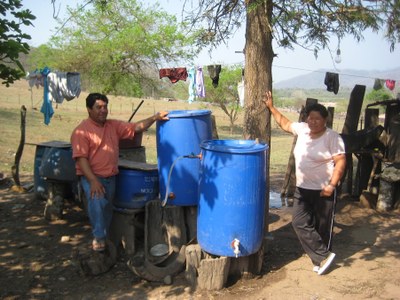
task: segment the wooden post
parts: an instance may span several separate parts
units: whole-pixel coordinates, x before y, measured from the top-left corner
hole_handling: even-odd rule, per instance
[[[373,128],[379,125],[379,109],[376,109],[368,108],[365,110],[364,127],[365,129],[369,128]]]
[[[328,110],[328,114],[327,127],[332,129],[333,125],[334,115],[334,107],[328,107],[327,110]]]
[[[362,105],[365,93],[366,87],[362,85],[355,85],[351,93],[347,111],[347,113],[342,133],[347,135],[356,131],[357,131],[357,128],[361,112]],[[352,195],[353,189],[352,190],[353,180],[353,168],[352,153],[346,153],[346,171],[343,180],[346,178],[346,182],[345,189],[343,189],[343,192],[346,192]]]
[[[15,161],[14,164],[11,169],[12,171],[12,176],[14,180],[15,186],[14,190],[18,190],[19,188],[22,192],[23,190],[21,187],[19,176],[19,166],[20,160],[22,156],[23,151],[25,142],[25,138],[26,118],[26,109],[24,105],[22,105],[21,108],[20,112],[21,116],[21,123],[20,128],[21,132],[20,141],[15,157]]]

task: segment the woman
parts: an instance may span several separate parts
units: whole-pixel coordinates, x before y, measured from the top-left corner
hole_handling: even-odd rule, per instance
[[[296,191],[294,195],[293,217],[292,224],[302,246],[314,265],[313,270],[320,275],[324,274],[335,258],[335,254],[331,252],[334,206],[334,201],[337,187],[344,172],[346,164],[344,142],[338,133],[326,127],[328,112],[324,106],[320,104],[309,105],[306,109],[306,122],[291,122],[274,107],[271,90],[265,94],[264,102],[278,124],[283,130],[297,136],[297,140],[294,150],[296,177]]]

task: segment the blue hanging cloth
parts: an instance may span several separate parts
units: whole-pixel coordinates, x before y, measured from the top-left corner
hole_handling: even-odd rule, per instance
[[[42,76],[43,74],[44,82],[44,92],[43,103],[40,111],[44,114],[44,122],[47,126],[50,122],[50,118],[51,119],[54,113],[51,102],[49,98],[49,91],[48,87],[47,76],[51,71],[48,67],[46,67],[42,70],[41,71]]]

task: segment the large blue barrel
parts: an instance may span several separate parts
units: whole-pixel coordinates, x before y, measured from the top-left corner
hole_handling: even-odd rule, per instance
[[[168,184],[168,193],[169,196],[167,204],[181,206],[190,206],[197,205],[198,201],[198,185],[200,162],[198,158],[182,158],[182,156],[193,154],[200,154],[200,144],[201,142],[212,138],[212,132],[211,111],[207,110],[175,110],[168,113],[169,121],[157,121],[156,126],[157,153],[160,184],[160,199],[164,200]],[[174,164],[171,175],[169,176],[170,168]]]
[[[250,140],[212,140],[201,143],[202,155],[199,183],[199,198],[197,228],[197,239],[201,248],[210,254],[229,257],[250,255],[258,251],[262,243],[264,232],[264,213],[266,197],[266,169],[267,145]],[[235,240],[237,244],[237,248],[240,252],[235,252]]]
[[[147,201],[152,200],[158,197],[159,189],[159,185],[158,170],[136,170],[121,168],[119,168],[119,173],[116,179],[116,193],[114,201],[114,206],[121,208],[136,209],[144,207]]]
[[[71,144],[67,142],[61,141],[50,141],[37,144],[32,144],[36,146],[34,162],[34,191],[37,198],[47,199],[48,189],[48,184],[45,179],[45,175],[41,174],[42,162],[44,158],[45,160],[49,150],[53,148],[63,150],[71,150]],[[71,165],[70,163],[67,165],[75,170],[74,161]],[[72,159],[72,153],[71,155],[71,161]]]

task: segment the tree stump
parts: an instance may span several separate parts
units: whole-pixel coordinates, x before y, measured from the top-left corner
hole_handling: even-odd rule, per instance
[[[177,206],[170,206],[162,207],[159,199],[147,202],[145,209],[146,213],[145,220],[145,238],[143,253],[138,253],[128,261],[128,265],[135,274],[144,279],[150,281],[163,282],[169,285],[172,281],[172,276],[174,276],[183,270],[185,266],[185,255],[187,239],[184,212],[184,208]],[[162,250],[166,247],[166,251]]]
[[[135,254],[136,250],[135,244],[137,231],[137,224],[136,220],[137,214],[142,213],[145,209],[130,209],[120,210],[114,209],[113,216],[110,229],[110,238],[116,247],[118,253],[122,248],[128,257],[131,257]]]
[[[74,259],[76,261],[79,268],[82,273],[87,276],[95,276],[106,272],[111,269],[111,268],[116,262],[116,249],[113,243],[107,240],[106,247],[105,251],[97,252],[92,250],[88,251],[78,251]]]
[[[395,201],[395,184],[400,181],[400,163],[393,163],[384,169],[380,176],[380,182],[379,193],[376,207],[378,211],[384,212],[388,211],[394,207]]]
[[[198,269],[198,281],[197,279],[199,289],[210,290],[210,291],[214,290],[218,290],[222,289],[225,285],[228,277],[231,259],[228,257],[218,257],[216,258],[206,258],[200,261],[200,265]]]

